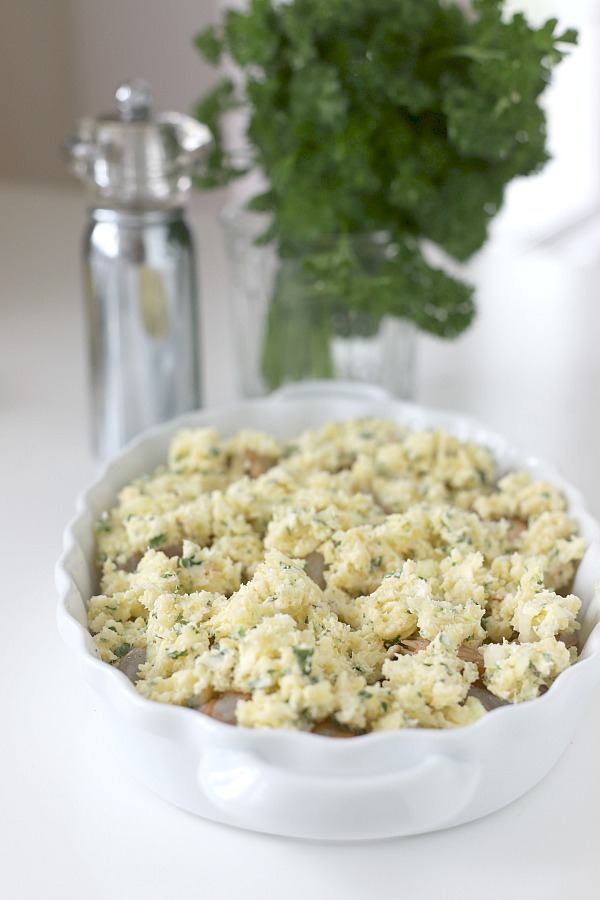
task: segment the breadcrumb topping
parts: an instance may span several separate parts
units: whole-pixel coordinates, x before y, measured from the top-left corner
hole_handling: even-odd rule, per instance
[[[563,497],[553,485],[532,479],[527,472],[512,472],[498,480],[493,455],[484,447],[462,441],[443,430],[410,431],[389,421],[370,419],[331,423],[283,443],[258,431],[244,430],[227,439],[212,428],[179,431],[172,441],[165,466],[128,484],[96,524],[96,540],[102,592],[89,601],[89,627],[103,661],[117,666],[136,652],[133,679],[140,694],[155,701],[216,710],[215,697],[232,696],[234,721],[246,727],[302,729],[343,735],[409,727],[448,728],[469,724],[486,713],[485,695],[511,703],[535,699],[576,657],[573,637],[581,601],[568,592],[585,547]]]

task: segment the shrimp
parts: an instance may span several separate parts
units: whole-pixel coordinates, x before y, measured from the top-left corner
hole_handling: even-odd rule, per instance
[[[229,691],[216,695],[198,708],[198,711],[227,724],[233,725],[237,724],[236,713],[238,702],[251,699],[251,694],[231,691]]]
[[[274,464],[272,460],[255,452],[254,450],[248,448],[243,451],[243,464],[245,472],[252,478],[256,478],[272,468]]]

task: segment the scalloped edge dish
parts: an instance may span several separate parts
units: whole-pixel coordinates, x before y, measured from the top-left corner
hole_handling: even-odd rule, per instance
[[[98,708],[126,766],[145,785],[172,804],[211,820],[265,833],[324,840],[363,840],[422,833],[471,821],[509,804],[541,780],[564,752],[585,710],[589,695],[600,682],[600,598],[593,585],[600,577],[600,526],[586,511],[581,494],[548,463],[522,454],[505,439],[466,417],[397,401],[375,387],[325,382],[290,386],[268,398],[188,414],[151,430],[120,453],[78,499],[77,513],[65,531],[64,550],[55,570],[59,598],[57,622],[61,636],[74,655],[81,675],[92,688]],[[587,545],[572,588],[583,601],[580,617],[583,649],[577,662],[561,674],[549,690],[537,700],[496,709],[473,724],[452,730],[416,729],[371,733],[346,742],[311,733],[235,728],[186,708],[152,702],[140,696],[124,673],[98,659],[87,625],[86,604],[96,588],[93,523],[125,484],[164,461],[170,438],[178,428],[211,425],[227,436],[242,428],[259,428],[281,438],[330,421],[366,416],[387,418],[412,428],[444,427],[458,438],[482,444],[492,451],[502,472],[517,466],[554,483],[567,497],[570,515],[576,520]]]

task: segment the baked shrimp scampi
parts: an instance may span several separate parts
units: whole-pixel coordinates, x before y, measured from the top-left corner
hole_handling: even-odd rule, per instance
[[[382,419],[330,423],[284,442],[252,429],[225,438],[211,428],[180,430],[172,440],[166,465],[122,488],[115,505],[96,524],[100,593],[89,602],[88,623],[101,659],[124,670],[144,698],[190,708],[232,724],[255,728],[287,728],[341,737],[400,728],[450,728],[474,722],[500,705],[533,700],[576,660],[579,599],[569,591],[585,546],[559,490],[518,470],[499,477],[491,451],[438,429],[416,431]]]

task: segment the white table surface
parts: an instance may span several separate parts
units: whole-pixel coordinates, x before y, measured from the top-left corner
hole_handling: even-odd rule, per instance
[[[155,797],[124,769],[104,733],[92,700],[55,628],[54,562],[60,553],[63,527],[73,514],[76,495],[99,468],[88,449],[86,351],[79,274],[79,250],[84,217],[84,201],[78,190],[0,183],[0,484],[2,544],[2,727],[0,733],[0,897],[10,900],[187,900],[191,898],[285,900],[369,900],[373,898],[462,898],[550,900],[600,897],[600,689],[563,757],[541,784],[507,808],[475,823],[423,836],[356,845],[302,842],[240,831],[198,819]],[[468,334],[451,344],[423,338],[419,347],[417,400],[421,403],[470,413],[533,453],[553,460],[584,493],[591,511],[600,516],[598,453],[600,442],[600,316],[598,272],[573,270],[561,257],[516,253],[505,238],[494,241],[471,268],[478,285],[479,319]],[[226,310],[223,249],[216,216],[222,197],[196,198],[192,216],[202,257],[206,402],[210,406],[235,398]]]

